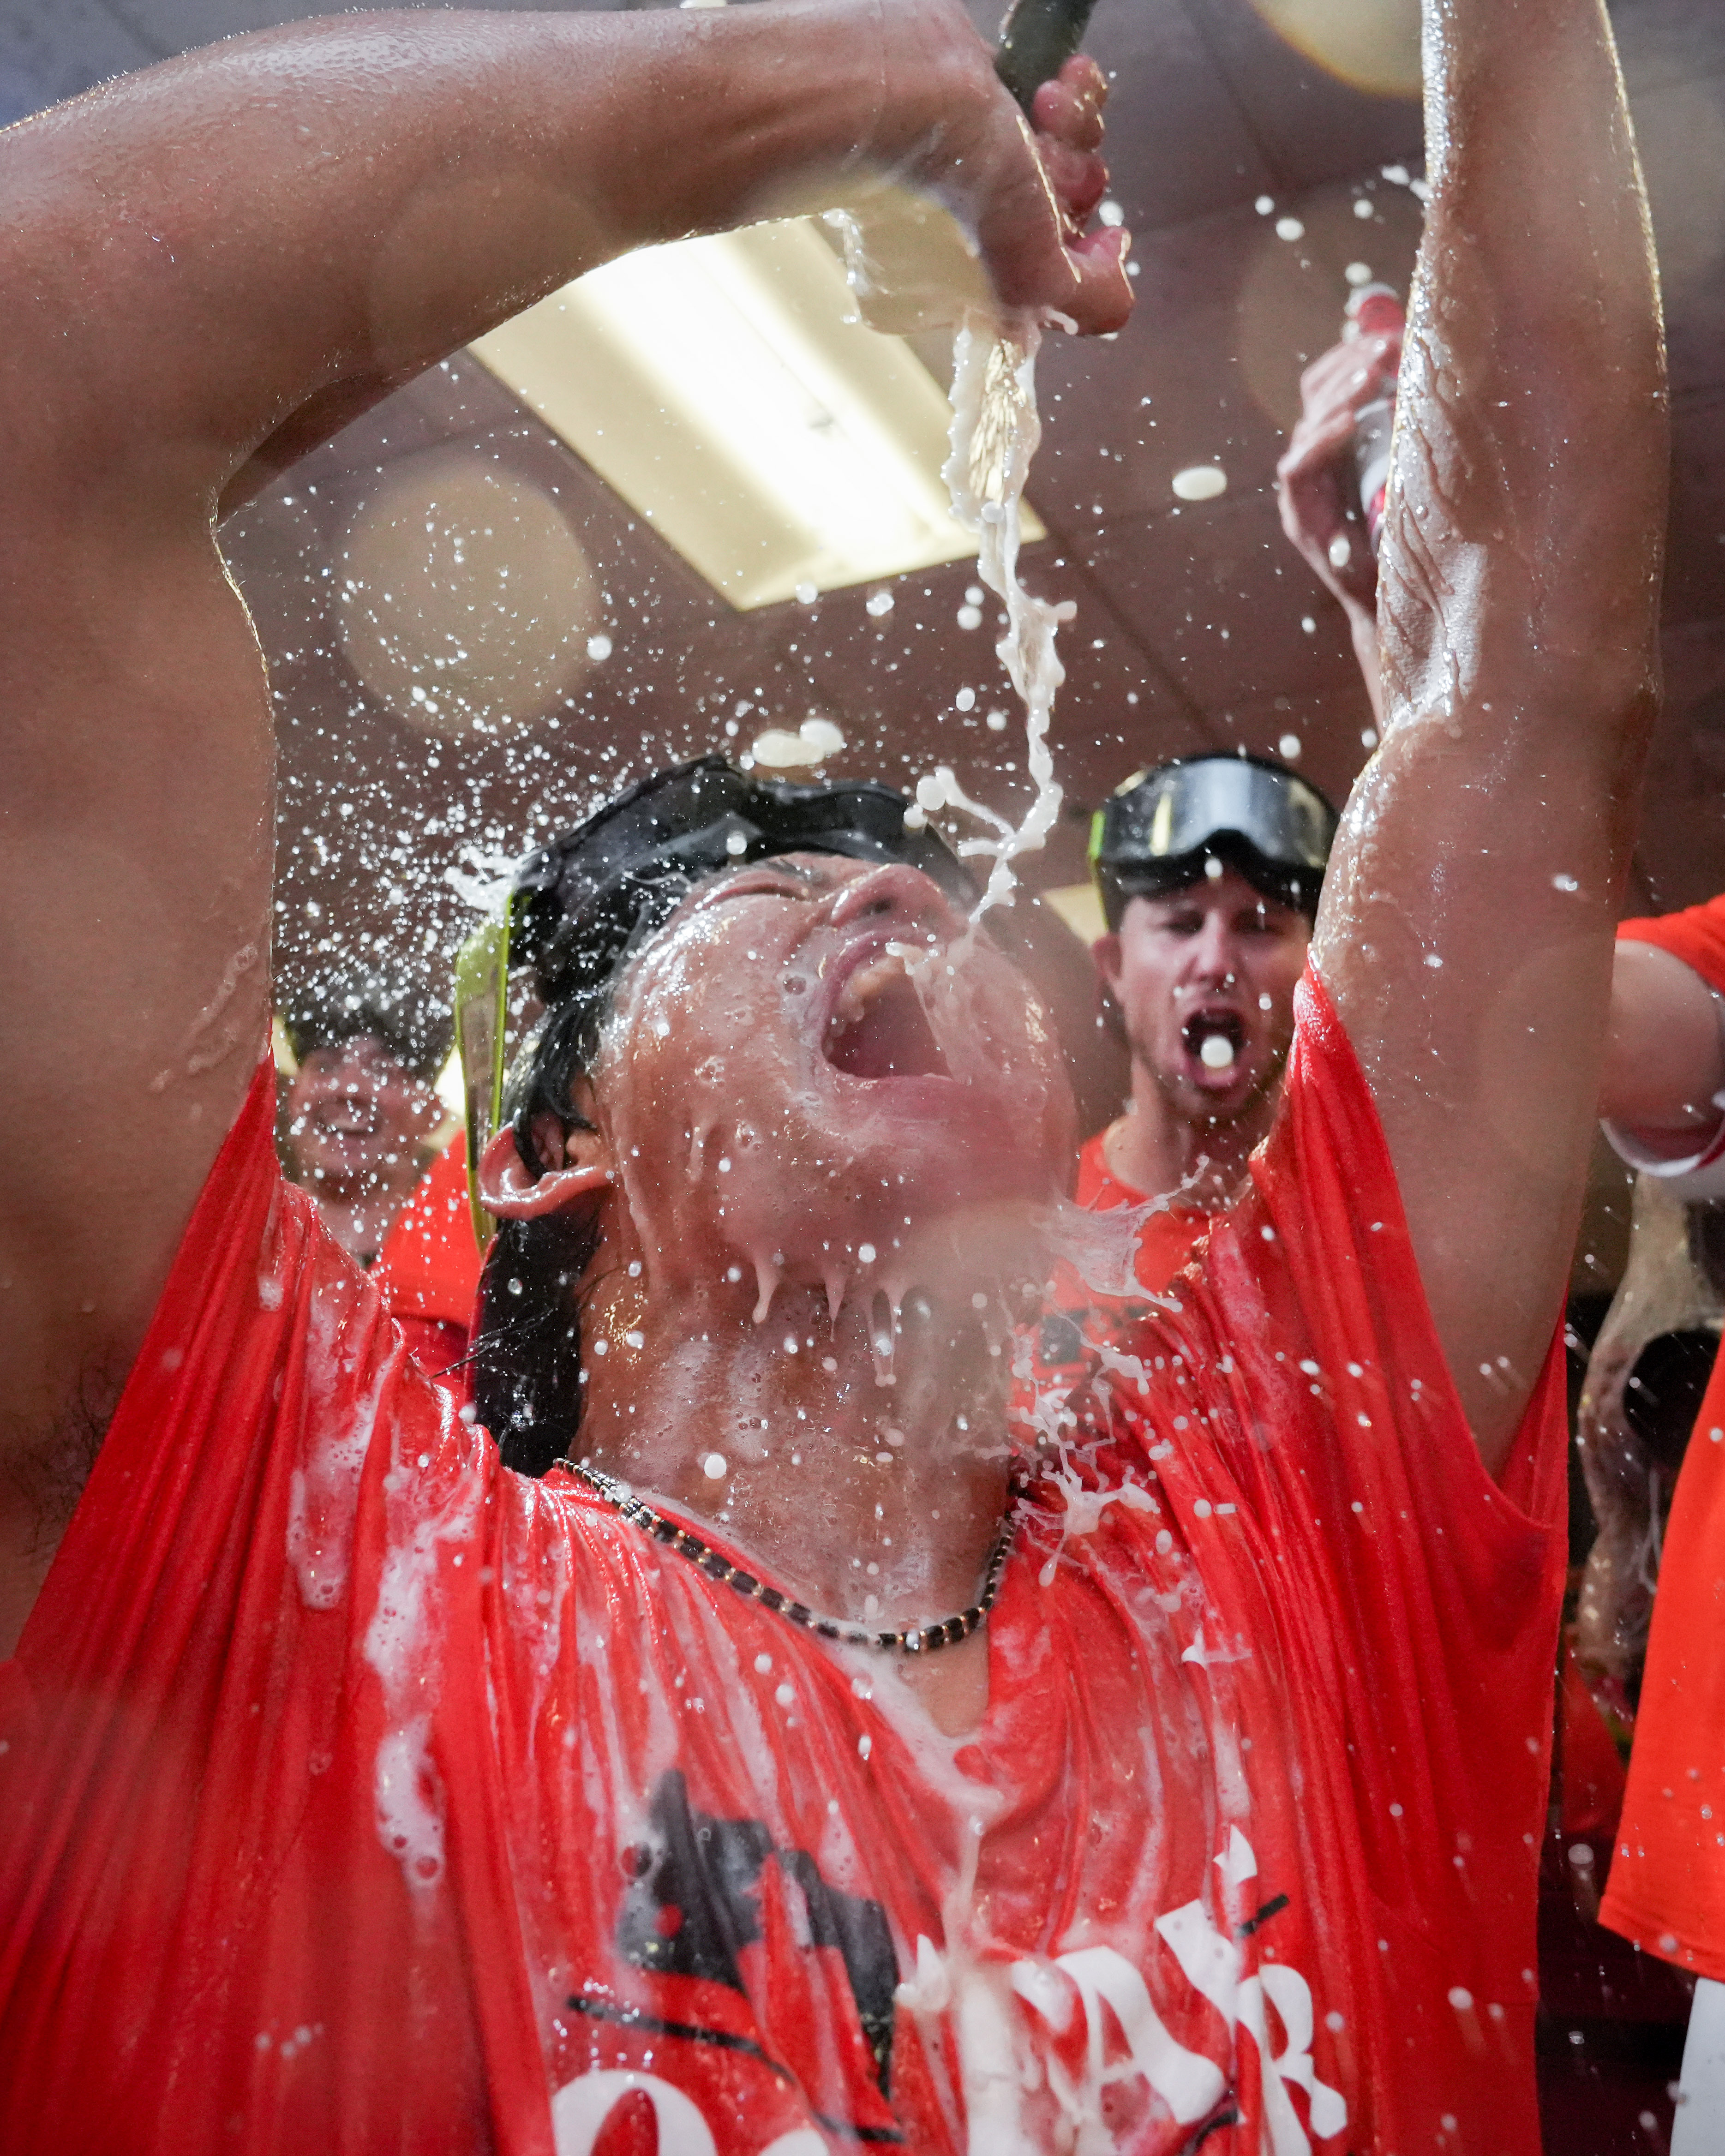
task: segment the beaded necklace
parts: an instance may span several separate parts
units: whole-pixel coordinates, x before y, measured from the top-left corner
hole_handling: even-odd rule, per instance
[[[614,1477],[586,1464],[562,1457],[552,1464],[567,1470],[624,1518],[714,1578],[783,1617],[787,1622],[824,1638],[885,1651],[927,1653],[961,1641],[976,1630],[993,1605],[1017,1528],[1017,1502],[1026,1487],[1015,1471],[1009,1486],[1008,1511],[986,1563],[982,1589],[975,1604],[955,1615],[932,1623],[892,1630],[871,1630],[840,1619],[821,1615],[734,1564],[676,1521],[651,1506]]]

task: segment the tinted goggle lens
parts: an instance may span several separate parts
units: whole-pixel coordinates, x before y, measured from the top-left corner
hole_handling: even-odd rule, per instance
[[[1267,862],[1293,872],[1322,873],[1337,821],[1323,796],[1294,774],[1272,771],[1241,761],[1220,759],[1173,768],[1132,783],[1114,795],[1093,819],[1090,857],[1096,866],[1122,869],[1181,859],[1229,834],[1244,840]]]

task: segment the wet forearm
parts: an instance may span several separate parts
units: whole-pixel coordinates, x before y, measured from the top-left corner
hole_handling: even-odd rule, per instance
[[[869,13],[789,0],[747,10],[557,16],[398,15],[323,20],[230,43],[127,80],[15,131],[0,148],[12,226],[1,265],[17,305],[4,357],[15,410],[29,410],[37,449],[61,470],[137,462],[221,489],[254,448],[308,406],[352,404],[416,371],[567,278],[634,245],[754,214],[782,191],[865,155],[881,115],[878,28]],[[917,121],[901,103],[894,121],[901,136]]]
[[[1564,727],[1570,753],[1586,754],[1592,716],[1601,735],[1651,717],[1667,454],[1662,350],[1650,233],[1614,51],[1600,0],[1462,0],[1427,12],[1428,151],[1432,192],[1403,366],[1395,544],[1387,546],[1379,608],[1388,703],[1430,710],[1465,696],[1487,671],[1527,682],[1520,717]],[[1509,720],[1498,700],[1496,732]]]

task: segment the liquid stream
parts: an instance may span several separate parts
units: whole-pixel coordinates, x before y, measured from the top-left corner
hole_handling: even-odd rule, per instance
[[[1005,606],[1008,629],[995,649],[1025,710],[1027,773],[1036,792],[1019,827],[968,796],[946,766],[917,781],[916,807],[923,817],[947,807],[988,827],[987,834],[958,841],[959,856],[991,860],[988,879],[971,919],[973,923],[994,906],[1013,903],[1016,883],[1013,864],[1022,855],[1041,849],[1058,818],[1063,792],[1055,779],[1049,738],[1054,702],[1065,675],[1055,648],[1058,629],[1076,612],[1071,601],[1053,604],[1025,592],[1019,576],[1022,502],[1029,469],[1041,436],[1034,377],[1042,330],[1027,317],[999,321],[971,314],[955,336],[949,456],[943,470],[956,517],[977,536],[978,577]]]

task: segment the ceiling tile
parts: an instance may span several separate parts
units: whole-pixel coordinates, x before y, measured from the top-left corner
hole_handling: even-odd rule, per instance
[[[1268,26],[1246,0],[1186,0],[1282,190],[1297,192],[1382,163],[1419,157],[1422,144],[1422,116],[1417,100],[1376,96],[1353,89],[1294,49]]]
[[[1646,178],[1666,306],[1673,386],[1680,391],[1725,380],[1725,64],[1718,73],[1698,74],[1638,95],[1632,105],[1636,138]]]
[[[1625,78],[1632,98],[1646,90],[1692,80],[1698,74],[1725,70],[1725,11],[1716,0],[1610,0],[1610,11]]]
[[[1194,701],[1208,711],[1219,711],[1252,698],[1322,693],[1348,675],[1353,663],[1339,608],[1327,597],[1281,532],[1272,499],[1261,495],[1227,499],[1108,528],[1088,552],[1085,565],[1137,635],[1167,665]]]
[[[1725,621],[1668,629],[1663,638],[1666,697],[1651,754],[1636,861],[1650,891],[1652,910],[1664,911],[1701,902],[1725,889],[1725,815],[1720,812],[1725,793]]]
[[[1673,449],[1670,534],[1665,596],[1665,618],[1668,625],[1710,619],[1725,613],[1725,391],[1676,401],[1673,414]]]
[[[1120,202],[1133,233],[1147,233],[1251,199],[1273,184],[1273,176],[1219,68],[1180,0],[1101,0],[1086,44],[1116,85],[1108,150],[1112,196]]]
[[[1032,487],[1039,511],[1066,535],[1094,533],[1100,521],[1159,512],[1171,502],[1173,474],[1193,464],[1219,464],[1233,488],[1250,490],[1267,483],[1298,408],[1301,369],[1339,336],[1350,285],[1344,271],[1357,263],[1405,290],[1420,233],[1420,206],[1409,192],[1373,175],[1357,183],[1321,190],[1295,205],[1304,234],[1296,242],[1278,238],[1273,220],[1246,208],[1150,236],[1139,249],[1138,308],[1128,326],[1111,343],[1055,337],[1045,341],[1037,372],[1045,434]],[[1369,217],[1356,217],[1355,203],[1368,203]]]
[[[1292,762],[1340,808],[1369,755],[1375,735],[1369,699],[1357,670],[1351,666],[1325,691],[1236,699],[1214,720],[1224,745]],[[1285,746],[1291,740],[1298,743],[1297,749]]]

